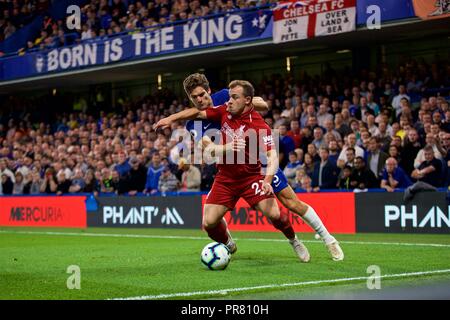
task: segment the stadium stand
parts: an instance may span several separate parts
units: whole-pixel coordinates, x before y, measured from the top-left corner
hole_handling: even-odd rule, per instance
[[[436,55],[433,61],[405,57],[397,66],[380,65],[379,70],[336,71],[330,66],[319,76],[311,76],[306,73],[282,75],[274,74],[255,85],[256,91],[269,104],[269,111],[262,115],[271,128],[280,130],[280,167],[289,171],[288,178],[295,191],[318,191],[326,189],[347,190],[381,187],[391,192],[400,178],[404,188],[416,181],[423,181],[440,188],[449,188],[450,113],[448,92],[450,87],[449,61]],[[161,191],[209,190],[215,171],[214,165],[196,165],[202,179],[191,189],[186,183],[186,171],[192,170],[180,162],[180,155],[188,159],[190,155],[178,153],[180,146],[175,130],[184,128],[184,123],[174,123],[170,129],[154,132],[151,126],[163,117],[189,107],[189,102],[185,96],[177,96],[168,89],[162,89],[157,94],[143,97],[119,96],[114,104],[102,98],[101,90],[86,100],[76,94],[54,102],[52,94],[37,99],[11,95],[2,101],[0,109],[0,172],[2,179],[2,194],[72,193],[83,192],[130,194],[142,193],[155,194]],[[53,113],[40,111],[55,103],[59,105],[59,112]],[[332,186],[324,176],[335,173]],[[433,172],[426,169],[431,164],[437,169]],[[147,180],[138,179],[145,171]],[[328,155],[324,157],[322,150],[328,150]],[[190,171],[189,176],[198,175]]]
[[[16,1],[9,0],[1,2],[2,8],[0,15],[0,41],[9,37],[15,32],[35,20],[41,31],[36,35],[30,32],[27,41],[11,52],[0,49],[0,55],[30,52],[61,47],[79,43],[83,41],[94,41],[98,36],[102,39],[143,30],[154,30],[172,24],[189,23],[196,19],[212,16],[238,10],[248,10],[256,7],[263,8],[273,5],[277,1],[269,0],[239,0],[235,1],[177,0],[173,1],[167,0],[148,1],[144,0],[139,1],[135,0],[80,0],[72,3],[81,5],[81,28],[77,30],[68,30],[64,19],[65,7],[47,0],[37,1]]]

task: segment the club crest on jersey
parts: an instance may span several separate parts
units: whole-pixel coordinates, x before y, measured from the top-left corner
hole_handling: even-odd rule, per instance
[[[222,127],[221,130],[228,136],[232,138],[239,138],[244,136],[244,130],[246,126],[247,125],[241,125],[239,129],[235,130],[233,129],[225,122]]]
[[[268,146],[273,146],[274,144],[273,136],[271,135],[267,136],[264,136],[263,139],[265,145]]]

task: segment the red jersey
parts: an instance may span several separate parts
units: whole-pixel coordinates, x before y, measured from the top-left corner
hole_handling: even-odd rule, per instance
[[[227,156],[223,157],[222,163],[217,165],[219,171],[216,178],[223,182],[230,182],[257,175],[261,176],[261,163],[259,159],[260,152],[266,152],[273,149],[275,146],[270,127],[265,122],[259,113],[252,109],[237,116],[234,116],[226,111],[227,105],[206,109],[206,115],[208,120],[221,123],[222,144],[231,142],[233,137],[245,138],[246,143],[245,154],[245,161],[241,158],[240,164],[236,161],[240,158],[234,154],[232,162]]]

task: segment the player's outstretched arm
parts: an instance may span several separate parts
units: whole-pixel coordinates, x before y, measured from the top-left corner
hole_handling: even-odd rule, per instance
[[[171,115],[158,121],[157,123],[153,125],[153,129],[155,130],[159,128],[164,128],[162,129],[169,127],[173,122],[183,120],[192,120],[201,117],[201,113],[204,113],[204,111],[201,111],[196,108],[190,108],[188,109],[187,109]],[[205,112],[205,116],[206,118],[206,114]]]
[[[278,169],[279,162],[278,157],[276,150],[271,150],[267,151],[267,164],[266,173],[263,184],[262,189],[265,194],[269,194],[273,193],[273,190],[271,185],[272,183],[273,178],[276,173]]]
[[[258,96],[254,97],[253,96],[252,103],[256,111],[268,111],[269,109],[267,102],[264,101],[264,99]]]

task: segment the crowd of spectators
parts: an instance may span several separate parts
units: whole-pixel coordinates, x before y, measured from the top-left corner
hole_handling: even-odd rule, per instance
[[[361,71],[354,75],[349,69],[338,72],[328,66],[321,76],[312,77],[303,72],[295,75],[274,75],[255,84],[256,93],[268,103],[270,109],[262,114],[267,124],[279,132],[280,165],[294,190],[311,192],[333,189],[347,190],[381,188],[391,191],[409,186],[416,181],[422,181],[437,187],[449,187],[450,113],[448,97],[450,85],[450,63],[437,57],[430,64],[422,60],[406,59],[396,67],[383,66],[376,72]],[[89,110],[58,114],[56,121],[41,121],[26,108],[14,116],[3,106],[0,110],[0,194],[28,194],[43,193],[58,194],[82,192],[113,192],[119,194],[153,193],[177,191],[209,191],[216,171],[214,164],[192,164],[189,154],[180,154],[180,137],[173,134],[176,129],[184,129],[184,122],[173,123],[171,127],[155,132],[151,126],[161,118],[182,110],[188,106],[187,99],[169,94],[157,97],[153,95],[134,99],[121,99],[121,109],[109,112],[102,111],[98,114]],[[437,94],[432,88],[437,88],[445,94]]]
[[[32,21],[37,15],[46,12],[49,6],[50,2],[49,0],[0,0],[0,42],[11,36],[15,32]]]
[[[152,30],[167,24],[171,24],[190,19],[194,19],[227,12],[239,9],[246,9],[256,7],[264,7],[277,1],[268,0],[152,0],[92,0],[81,8],[81,28],[77,30],[69,30],[65,20],[53,20],[50,15],[45,15],[40,34],[36,39],[28,41],[26,47],[20,50],[19,54],[35,49],[51,49],[78,43],[83,40],[104,39],[125,32],[134,32],[138,30]],[[19,7],[11,12],[8,16],[16,17],[15,11],[20,10],[24,13],[18,13],[21,18],[9,19],[16,23],[0,19],[0,25],[3,20],[5,38],[32,18],[26,15],[28,7],[34,7],[30,4],[41,1],[26,0],[20,1],[15,1],[6,0],[7,3]],[[20,6],[21,1],[28,5]]]

